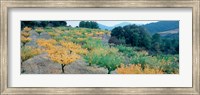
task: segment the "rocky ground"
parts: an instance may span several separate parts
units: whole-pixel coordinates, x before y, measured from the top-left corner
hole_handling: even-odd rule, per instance
[[[24,74],[62,74],[61,69],[61,64],[57,63],[54,62],[49,59],[46,53],[42,53],[42,54],[35,56],[34,57],[27,60],[21,64],[21,73]],[[64,68],[65,74],[107,74],[108,70],[104,68],[95,66],[87,66],[89,65],[82,60],[84,59],[80,59],[70,64],[65,66]],[[33,40],[25,45],[28,46],[37,46],[36,41],[39,38],[49,39],[51,38],[48,34],[47,32],[41,33],[40,35],[34,31],[30,31],[31,34],[30,38]],[[106,36],[102,38],[104,42],[107,42],[109,37]],[[115,71],[111,72],[111,73],[115,74]]]
[[[24,74],[59,74],[63,73],[61,71],[61,65],[57,63],[52,62],[48,57],[47,54],[44,53],[29,59],[23,63],[22,62],[21,72]],[[81,58],[80,60],[78,60],[70,64],[65,66],[64,68],[65,74],[107,74],[108,71],[104,68],[100,68],[95,66],[88,66],[88,64],[83,61],[82,60]]]

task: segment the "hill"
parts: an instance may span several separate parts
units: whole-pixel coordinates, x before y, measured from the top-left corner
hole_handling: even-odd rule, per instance
[[[111,27],[98,23],[99,28],[105,30],[112,30],[114,28],[112,27]]]
[[[154,34],[158,32],[168,31],[171,30],[178,29],[179,27],[179,21],[158,21],[160,22],[149,23],[142,26],[151,34]],[[124,27],[123,26],[131,24],[132,23],[127,22],[123,22],[118,24],[117,24],[113,26],[108,26],[98,23],[100,29],[107,30],[111,30],[116,27],[120,26]]]
[[[158,21],[160,22],[151,23],[143,25],[150,34],[154,34],[158,32],[161,32],[171,30],[178,29],[179,27],[179,21]]]
[[[157,33],[161,35],[161,37],[166,38],[171,38],[175,39],[179,38],[179,29],[172,29],[174,30],[170,30]]]
[[[98,23],[100,29],[107,30],[112,30],[114,28],[119,26],[123,27],[123,26],[131,24],[132,23],[127,22],[123,22],[118,24],[117,24],[113,26],[108,26]]]

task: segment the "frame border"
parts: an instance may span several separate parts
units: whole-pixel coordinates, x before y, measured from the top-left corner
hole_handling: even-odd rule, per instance
[[[1,18],[0,19],[1,23],[0,30],[0,69],[0,76],[1,84],[0,88],[1,90],[1,94],[5,95],[14,94],[87,94],[85,95],[94,94],[121,94],[176,94],[194,94],[199,95],[200,93],[200,69],[199,71],[200,65],[200,31],[199,27],[200,23],[200,0],[144,0],[108,0],[110,1],[102,0],[0,0],[0,14]],[[143,88],[132,88],[128,87],[124,88],[113,88],[115,87],[107,88],[101,87],[79,88],[58,88],[56,87],[52,88],[46,87],[48,88],[38,88],[34,87],[28,88],[20,88],[8,87],[8,64],[9,60],[8,55],[8,13],[9,8],[192,8],[192,24],[193,22],[192,31],[192,54],[193,73],[192,75],[193,80],[193,84],[192,82],[193,87],[181,88],[176,87],[176,88],[171,87],[157,88],[159,87],[153,88],[149,88],[151,87],[146,88],[142,87]]]

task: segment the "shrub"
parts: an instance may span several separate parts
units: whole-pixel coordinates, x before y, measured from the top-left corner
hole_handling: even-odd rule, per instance
[[[54,30],[50,27],[46,27],[44,30],[44,31],[49,32],[54,32]]]
[[[36,32],[40,35],[43,31],[44,33],[44,29],[42,28],[36,28],[35,31]]]
[[[118,45],[115,47],[119,49],[119,52],[121,52],[125,54],[125,55],[129,57],[134,56],[137,54],[133,49],[132,47],[127,47],[123,45]]]
[[[98,48],[103,46],[102,41],[98,39],[94,39],[90,38],[87,40],[86,41],[86,42],[83,46],[83,48],[85,48],[89,50],[91,50],[95,48]]]
[[[114,37],[111,37],[108,42],[111,43],[118,45],[123,44],[125,44],[125,40],[121,39],[117,39],[114,35]]]
[[[71,52],[68,50],[67,49],[67,48],[60,46],[54,46],[52,47],[47,50],[49,58],[53,61],[62,65],[61,66],[62,73],[64,73],[64,67],[69,64],[71,64],[71,63],[76,61],[76,60],[80,58],[80,56],[75,53]]]
[[[118,54],[118,49],[114,48],[105,47],[103,48],[96,48],[92,50],[85,56],[84,57],[84,58],[89,64],[91,67],[91,64],[95,64],[101,67],[106,67],[104,68],[108,69],[108,74],[112,73],[110,72],[116,69],[123,61],[123,57],[119,52]]]
[[[28,46],[24,46],[26,47],[22,47],[21,50],[21,64],[28,59],[36,55],[40,54],[41,51],[39,49]]]
[[[147,66],[143,69],[142,70],[141,64],[137,64],[137,65],[134,64],[130,65],[126,65],[126,66],[122,64],[119,68],[116,69],[118,70],[116,70],[118,74],[163,74],[163,71],[159,69],[154,69],[150,68]]]
[[[31,28],[26,26],[26,27],[23,28],[24,33],[25,32],[27,32],[31,31]]]
[[[31,41],[31,38],[27,38],[23,36],[21,36],[22,47],[23,46],[25,46],[25,44]]]
[[[26,37],[24,38],[28,38],[30,35],[30,33],[28,32],[21,32],[21,36]]]

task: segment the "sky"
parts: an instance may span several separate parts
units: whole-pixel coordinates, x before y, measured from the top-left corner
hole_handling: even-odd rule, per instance
[[[108,26],[113,26],[120,23],[124,22],[128,22],[132,24],[140,24],[138,25],[145,24],[154,22],[158,22],[156,21],[95,21],[98,23]],[[67,25],[71,25],[73,27],[78,26],[80,21],[67,21]]]

